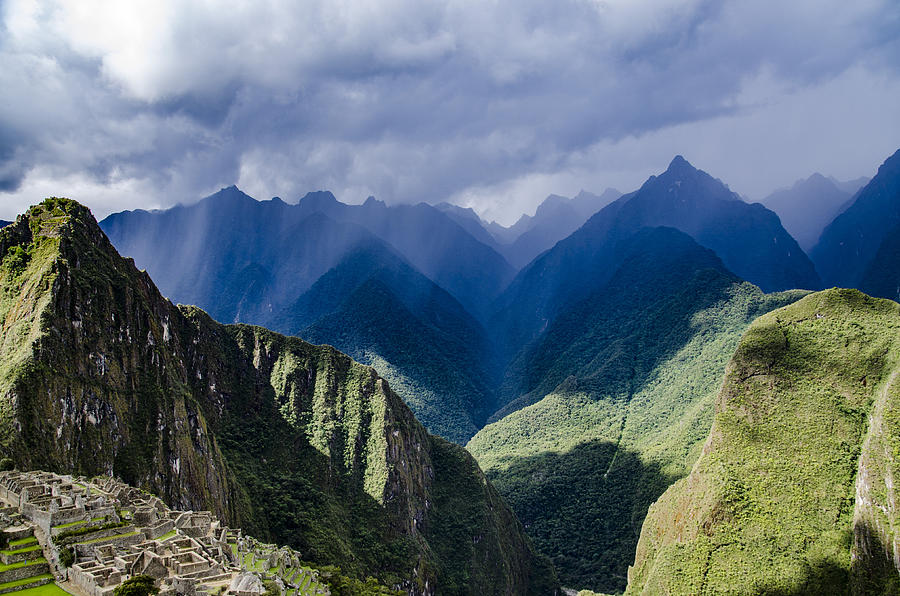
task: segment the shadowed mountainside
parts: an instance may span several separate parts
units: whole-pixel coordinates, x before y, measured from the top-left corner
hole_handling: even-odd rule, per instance
[[[796,303],[760,317],[744,335],[728,367],[725,381],[717,397],[715,420],[701,456],[688,477],[674,484],[650,509],[642,530],[634,566],[629,572],[628,594],[690,593],[783,594],[894,594],[900,586],[899,572],[892,560],[897,547],[894,477],[898,470],[894,454],[900,444],[900,402],[897,398],[900,306],[893,302],[871,298],[854,290],[830,290],[809,295]]]
[[[824,230],[819,241],[810,253],[825,284],[831,286],[859,288],[862,280],[868,273],[867,284],[875,287],[877,271],[868,271],[882,244],[900,224],[900,149],[880,166],[876,175],[856,196],[852,204]],[[898,264],[881,261],[885,277],[897,278]],[[891,249],[886,247],[887,256]],[[884,297],[893,297],[892,293]]]
[[[765,206],[777,213],[785,229],[793,236],[804,251],[809,251],[816,243],[825,227],[838,215],[851,204],[852,197],[860,189],[853,186],[858,183],[860,187],[868,180],[859,180],[842,183],[816,173],[806,179],[797,181],[791,188],[779,189],[760,201]]]
[[[632,562],[640,524],[648,506],[676,479],[688,474],[711,424],[713,400],[728,359],[745,328],[758,315],[800,298],[802,291],[768,295],[730,273],[710,250],[703,248],[686,235],[671,228],[646,229],[618,244],[619,263],[606,284],[559,315],[539,340],[526,349],[508,373],[509,397],[521,395],[498,414],[506,416],[480,430],[467,445],[524,523],[539,549],[552,557],[564,585],[611,591],[624,590],[627,565]],[[611,446],[614,455],[597,459],[580,459],[579,445]],[[577,527],[564,518],[575,506],[583,508]],[[542,495],[549,492],[564,505],[550,508]],[[584,483],[570,483],[564,479],[581,476]],[[578,487],[590,486],[590,500]]]
[[[473,301],[487,300],[507,275],[508,264],[438,211],[425,205],[390,207],[372,199],[360,207],[339,204],[330,193],[311,193],[294,207],[277,199],[259,202],[230,187],[194,205],[155,213],[136,211],[112,215],[101,223],[117,247],[162,282],[163,293],[174,300],[206,307],[216,320],[255,323],[316,342],[328,343],[379,369],[432,431],[458,442],[466,442],[493,409],[499,364],[483,327],[457,299],[413,266],[397,246],[401,246],[438,279],[451,278],[450,287],[481,295]]]
[[[535,338],[566,307],[581,300],[610,279],[617,263],[616,244],[644,227],[669,226],[688,234],[699,244],[714,251],[730,271],[766,291],[793,289],[817,289],[820,283],[812,264],[797,244],[782,227],[776,215],[761,205],[744,203],[720,181],[693,167],[678,155],[663,174],[650,178],[638,191],[623,196],[594,215],[580,229],[539,257],[519,273],[495,304],[495,313],[492,323],[497,329],[506,350],[512,354]]]
[[[547,593],[556,589],[551,566],[535,555],[517,520],[465,450],[428,434],[386,382],[373,371],[328,346],[316,346],[254,326],[218,324],[196,307],[176,307],[161,296],[148,275],[118,255],[85,207],[65,199],[47,199],[0,232],[0,401],[0,452],[20,467],[88,475],[111,474],[158,494],[178,508],[212,510],[223,519],[262,538],[290,544],[317,563],[337,564],[354,576],[375,575],[384,582],[421,595],[443,591],[474,594]]]

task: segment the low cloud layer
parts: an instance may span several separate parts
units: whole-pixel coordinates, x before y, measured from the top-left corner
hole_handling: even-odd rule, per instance
[[[508,223],[552,192],[566,194],[612,186],[628,191],[678,153],[754,198],[814,171],[845,178],[867,175],[900,144],[900,6],[892,0],[837,1],[572,0],[549,3],[518,0],[433,2],[248,2],[225,8],[216,3],[164,0],[122,3],[6,1],[0,4],[0,217],[10,217],[47,194],[68,195],[87,203],[99,217],[115,210],[190,202],[233,182],[260,199],[276,195],[292,201],[310,189],[329,188],[345,202],[360,202],[371,193],[390,202],[454,201]]]

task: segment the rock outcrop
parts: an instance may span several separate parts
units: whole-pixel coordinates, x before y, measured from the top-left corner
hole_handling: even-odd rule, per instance
[[[252,534],[292,545],[311,561],[338,564],[352,575],[368,574],[413,593],[431,593],[445,585],[460,585],[459,593],[522,594],[556,589],[551,567],[534,554],[517,521],[464,450],[430,436],[376,372],[328,346],[316,346],[257,327],[219,324],[195,307],[174,306],[159,293],[148,275],[118,255],[85,207],[65,199],[49,199],[0,232],[0,451],[21,469],[39,468],[61,473],[116,475],[128,483],[154,492],[178,509],[210,510],[231,525],[243,527]]]

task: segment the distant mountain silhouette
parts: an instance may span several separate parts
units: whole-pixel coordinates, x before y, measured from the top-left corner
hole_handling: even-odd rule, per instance
[[[880,166],[875,177],[859,191],[853,203],[830,224],[824,230],[819,241],[810,253],[826,285],[859,288],[872,261],[876,256],[883,242],[900,223],[900,149]],[[891,275],[900,265],[881,260],[885,275]],[[876,284],[875,278],[879,273],[874,271],[868,274],[867,285]],[[890,253],[891,248],[886,246],[884,256]]]
[[[524,213],[513,225],[506,227],[494,221],[484,226],[501,245],[508,245],[514,242],[520,235],[528,230],[532,225],[533,216]]]
[[[841,190],[852,196],[868,183],[871,179],[865,176],[850,180],[844,181],[840,181],[829,175],[827,179]]]
[[[507,246],[501,247],[500,251],[515,268],[522,268],[543,252],[578,229],[591,216],[605,206],[620,197],[621,193],[614,189],[608,189],[598,196],[582,190],[576,197],[570,199],[557,195],[550,195],[538,207],[534,216],[527,220],[527,229],[523,231]]]
[[[472,208],[465,208],[445,202],[441,202],[433,206],[449,217],[464,229],[477,240],[501,253],[501,246],[491,233],[487,229],[488,224],[483,221]]]
[[[232,186],[195,204],[157,212],[136,211],[113,214],[100,223],[116,247],[156,278],[163,293],[176,302],[200,305],[219,321],[254,323],[335,346],[382,370],[397,390],[433,431],[463,443],[492,411],[494,379],[499,373],[483,327],[471,313],[487,305],[513,272],[504,259],[438,210],[426,205],[391,207],[373,199],[358,207],[340,204],[330,192],[309,193],[295,206],[277,199],[259,202]],[[467,297],[468,305],[460,304],[455,295]]]
[[[336,221],[355,224],[365,228],[392,246],[419,270],[453,295],[471,312],[479,316],[485,315],[493,298],[499,293],[514,275],[514,271],[507,261],[493,249],[479,241],[446,214],[432,206],[427,204],[389,206],[371,197],[362,205],[353,206],[338,202],[330,192],[322,191],[304,196],[295,208],[302,215],[321,211]]]
[[[664,173],[647,180],[639,190],[623,196],[598,212],[578,230],[524,268],[496,302],[494,319],[506,348],[513,351],[530,341],[556,316],[562,307],[582,299],[611,276],[616,262],[615,248],[619,241],[648,226],[670,226],[687,233],[701,245],[714,251],[730,271],[768,291],[796,288],[816,289],[821,284],[810,260],[781,225],[777,215],[760,204],[747,204],[721,182],[702,171],[694,168],[678,155]]]
[[[849,192],[844,188],[852,188],[856,181],[844,184],[816,173],[804,180],[799,180],[790,188],[777,190],[759,202],[777,213],[785,229],[793,236],[804,251],[808,251],[814,246],[825,227],[846,207],[856,190]]]
[[[180,206],[159,212],[129,211],[110,215],[99,224],[120,252],[135,259],[136,264],[151,274],[164,294],[174,301],[201,306],[220,322],[262,322],[284,305],[292,302],[349,251],[372,238],[372,234],[360,226],[337,222],[319,212],[303,214],[280,200],[258,202],[234,187],[228,187],[191,206]]]

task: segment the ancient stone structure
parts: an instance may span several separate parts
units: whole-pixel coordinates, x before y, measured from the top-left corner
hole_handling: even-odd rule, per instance
[[[299,553],[259,542],[221,524],[210,512],[171,511],[160,499],[111,478],[90,479],[39,472],[0,471],[0,525],[8,548],[0,551],[0,593],[4,593],[4,587],[26,577],[35,579],[22,585],[26,588],[50,582],[55,578],[90,596],[110,596],[123,581],[140,574],[153,577],[162,595],[210,596],[214,595],[257,596],[264,594],[314,595],[328,593],[327,588],[319,584],[316,570],[301,566]],[[13,567],[14,563],[28,560],[25,565]]]

